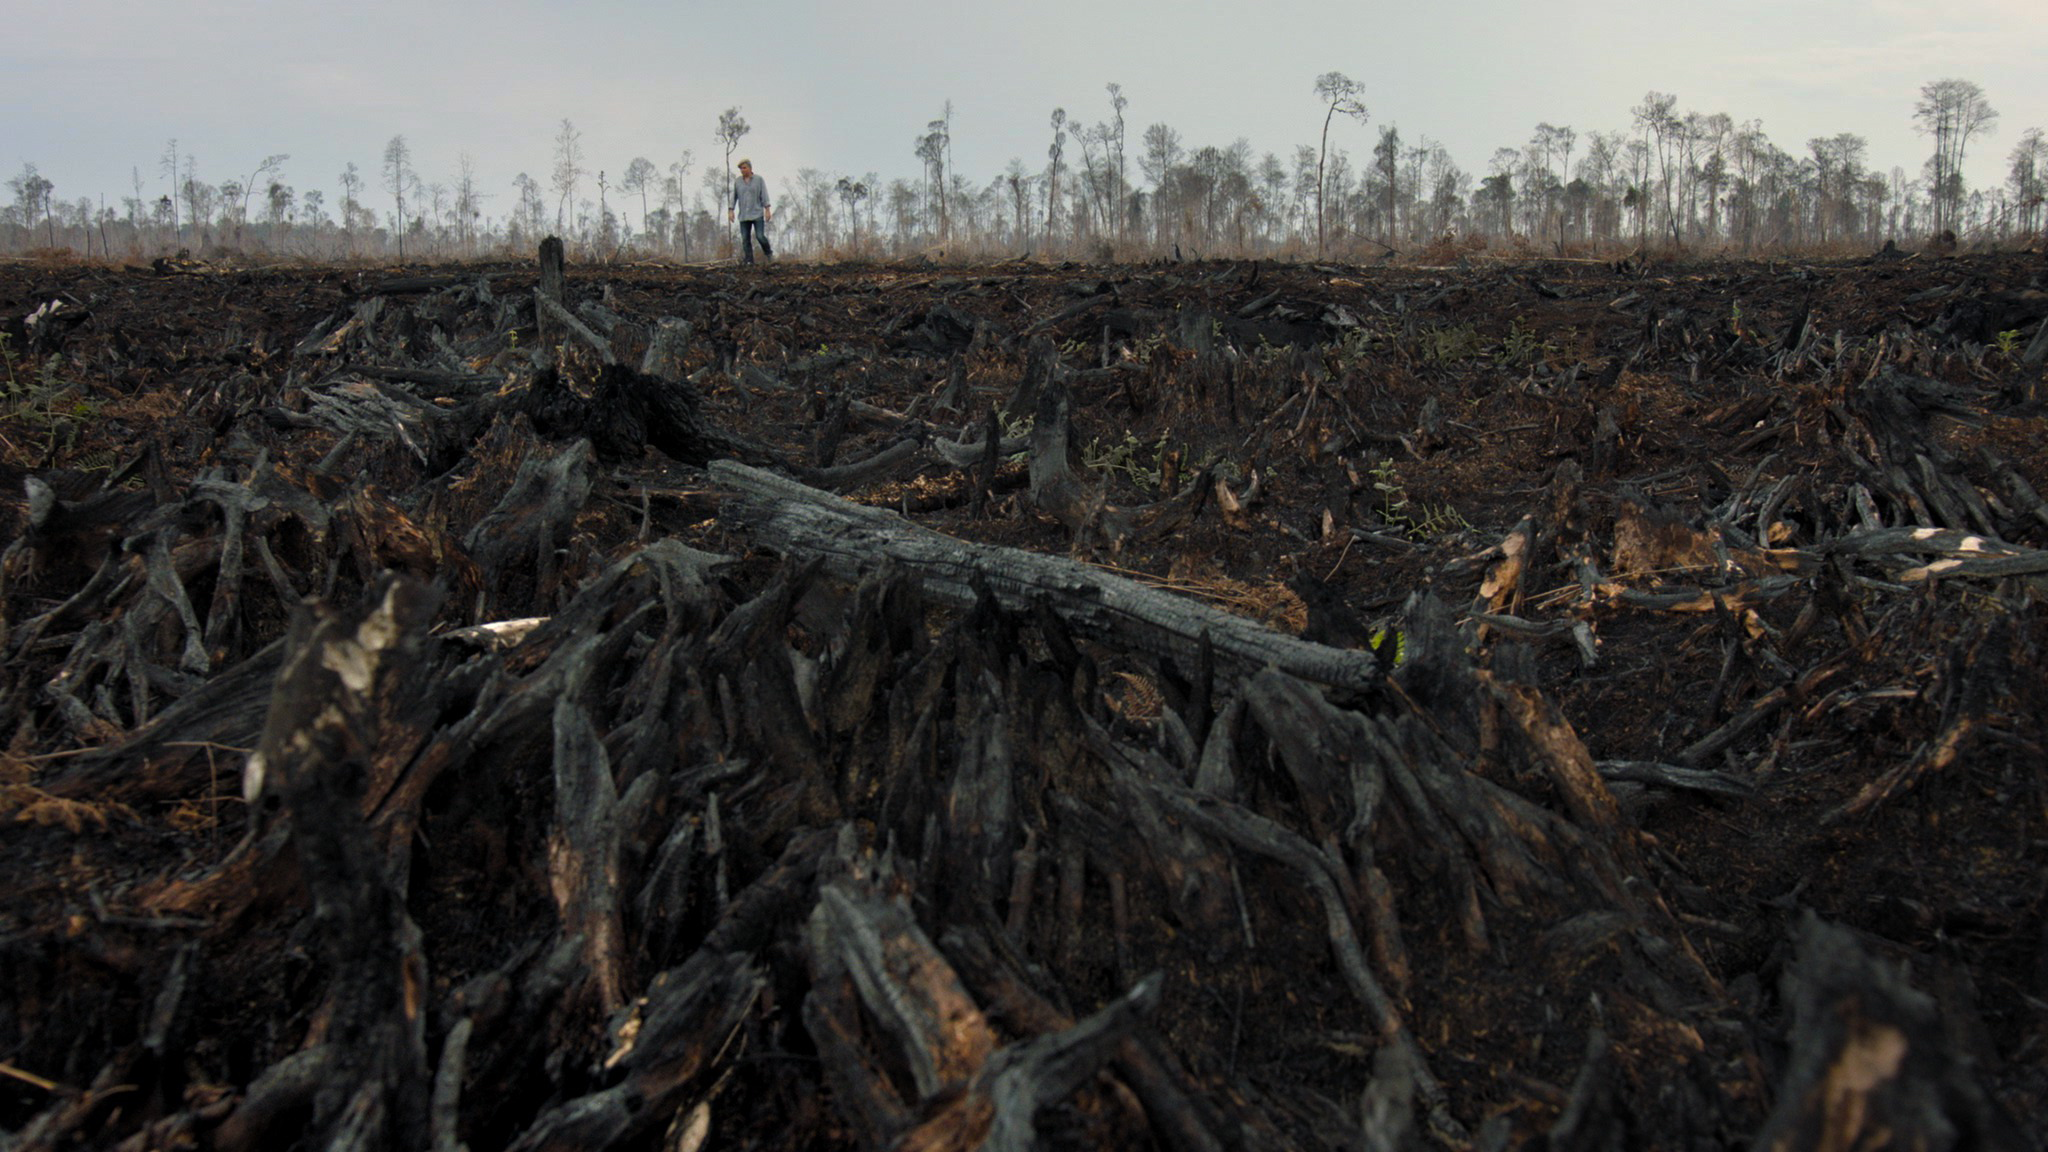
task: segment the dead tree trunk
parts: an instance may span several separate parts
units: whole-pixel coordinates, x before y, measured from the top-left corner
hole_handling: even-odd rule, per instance
[[[290,826],[301,876],[312,901],[314,931],[330,980],[325,1005],[325,1040],[307,1055],[324,1069],[310,1096],[313,1141],[322,1148],[409,1149],[422,1144],[428,1124],[424,1001],[430,984],[419,936],[363,817],[360,790],[369,777],[386,696],[404,691],[413,674],[414,652],[435,604],[431,591],[415,582],[393,581],[355,612],[337,613],[308,607],[296,618],[262,740],[249,768],[254,796],[275,795]],[[255,1093],[223,1127],[222,1147],[254,1149],[272,1142],[276,1108]],[[299,1092],[297,1081],[276,1090]]]
[[[1958,1049],[1932,998],[1908,985],[1901,970],[1870,955],[1851,932],[1807,913],[1795,932],[1796,953],[1782,980],[1791,1052],[1777,1106],[1752,1146],[1760,1152],[1808,1148],[1974,1148],[2003,1152],[2029,1152],[2038,1147],[1987,1094],[1972,1072],[1978,1054]]]
[[[555,315],[565,301],[565,252],[563,242],[557,237],[550,236],[543,239],[539,249],[539,280],[535,291],[536,321],[540,346],[544,349],[552,347],[560,338],[562,329]],[[557,309],[549,310],[542,303],[543,299],[553,303]]]
[[[1006,609],[1028,612],[1043,604],[1080,635],[1108,639],[1194,669],[1205,644],[1245,668],[1270,664],[1317,683],[1359,688],[1378,681],[1382,674],[1374,654],[1334,649],[1301,641],[1248,620],[1063,558],[972,544],[920,528],[887,511],[860,506],[757,469],[722,460],[710,468],[713,478],[743,497],[729,505],[729,513],[771,548],[820,559],[833,576],[851,583],[888,562],[915,576],[928,595],[959,606],[972,606],[985,586]]]

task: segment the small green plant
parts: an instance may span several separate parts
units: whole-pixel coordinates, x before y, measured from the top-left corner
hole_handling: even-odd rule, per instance
[[[1012,413],[998,409],[997,416],[1002,438],[1007,439],[1021,438],[1029,435],[1035,429],[1035,417],[1030,414],[1013,415]]]
[[[1033,415],[1027,414],[1013,416],[1010,412],[997,409],[996,414],[1000,430],[998,442],[1025,438],[1029,436],[1035,428],[1035,419]],[[1008,457],[1008,462],[1017,463],[1028,459],[1028,452],[1019,452]]]
[[[1994,342],[1994,347],[2002,357],[2008,360],[2014,359],[2019,353],[2021,332],[2017,329],[1997,332]]]
[[[26,456],[25,462],[46,461],[75,447],[84,428],[98,416],[102,405],[83,395],[77,387],[63,379],[63,356],[52,354],[25,372],[22,357],[10,347],[7,335],[0,332],[0,416],[0,420],[37,449],[28,453],[27,446],[8,436],[3,447],[11,455]]]
[[[1409,502],[1404,485],[1391,459],[1381,459],[1374,464],[1371,470],[1372,487],[1378,495],[1378,510],[1384,520],[1391,524],[1406,523]]]
[[[1161,484],[1169,438],[1163,431],[1157,444],[1148,445],[1141,441],[1131,431],[1125,430],[1122,440],[1104,445],[1099,438],[1091,442],[1082,452],[1083,462],[1092,469],[1126,475],[1135,483],[1147,489],[1157,489]]]
[[[1466,529],[1471,526],[1456,509],[1448,504],[1437,506],[1411,501],[1392,459],[1380,459],[1370,469],[1371,485],[1376,494],[1376,510],[1384,523],[1413,537],[1425,539],[1453,531]]]
[[[1405,662],[1405,638],[1403,632],[1390,627],[1376,630],[1370,638],[1370,647],[1375,653],[1383,652],[1390,639],[1393,646],[1393,664],[1398,667]]]
[[[1556,351],[1551,344],[1542,340],[1532,329],[1525,327],[1520,317],[1512,320],[1509,332],[1502,342],[1501,359],[1504,364],[1514,367],[1532,367]]]
[[[1431,325],[1419,334],[1419,352],[1425,362],[1452,363],[1473,358],[1482,353],[1484,343],[1472,324],[1465,323],[1453,325]]]
[[[1366,361],[1370,353],[1373,341],[1372,334],[1363,328],[1354,327],[1345,330],[1338,340],[1326,346],[1327,357],[1332,370],[1338,371],[1357,368]]]
[[[1169,343],[1169,335],[1163,330],[1138,339],[1128,346],[1125,354],[1134,361],[1142,365],[1149,365]]]
[[[1260,334],[1257,343],[1249,353],[1249,359],[1255,366],[1266,367],[1288,358],[1289,348],[1272,344],[1264,334]]]

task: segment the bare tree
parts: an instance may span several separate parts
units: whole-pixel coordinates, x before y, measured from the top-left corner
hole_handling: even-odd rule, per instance
[[[1139,160],[1141,172],[1149,183],[1157,190],[1173,167],[1179,164],[1184,153],[1180,132],[1163,123],[1155,123],[1145,129],[1142,138],[1142,149]]]
[[[546,225],[545,214],[545,198],[541,184],[527,173],[519,172],[514,179],[517,201],[514,211],[514,219],[527,234],[526,239],[529,246],[538,240]]]
[[[859,247],[859,204],[870,196],[869,184],[842,175],[838,178],[834,187],[848,218],[849,246],[856,251]]]
[[[926,132],[915,140],[914,153],[922,162],[923,196],[926,214],[935,222],[937,235],[942,243],[948,239],[949,225],[946,197],[946,178],[949,156],[951,102],[946,101],[944,118],[929,121]]]
[[[1315,189],[1317,221],[1317,253],[1319,257],[1323,254],[1325,239],[1325,174],[1327,162],[1329,129],[1335,116],[1341,113],[1363,124],[1367,122],[1369,113],[1361,98],[1363,87],[1340,72],[1332,71],[1317,77],[1314,86],[1315,94],[1327,105],[1318,152]]]
[[[132,200],[125,198],[128,209],[128,223],[137,231],[138,239],[145,214],[145,205],[143,180],[138,167],[131,165],[131,183],[133,194]]]
[[[560,124],[555,143],[555,161],[551,177],[551,186],[558,196],[556,226],[558,231],[564,228],[566,207],[572,202],[581,177],[588,172],[582,167],[583,151],[581,145],[581,134],[569,119],[564,118]]]
[[[1142,134],[1139,161],[1140,172],[1153,189],[1151,214],[1156,225],[1154,242],[1163,246],[1166,242],[1167,224],[1170,218],[1171,198],[1167,195],[1170,176],[1181,161],[1184,151],[1180,134],[1166,123],[1154,123],[1146,128]]]
[[[7,186],[15,194],[18,211],[24,227],[31,232],[39,216],[45,222],[49,247],[55,248],[54,221],[51,214],[51,194],[54,183],[40,175],[34,164],[24,162],[21,173],[9,180]]]
[[[177,138],[170,138],[167,143],[165,150],[160,160],[160,172],[171,180],[171,191],[169,195],[171,210],[171,225],[175,236],[179,233],[178,213],[179,195],[178,181],[179,171],[179,152]]]
[[[1646,93],[1643,103],[1632,110],[1636,123],[1644,132],[1645,145],[1659,164],[1664,214],[1674,245],[1684,244],[1678,228],[1673,200],[1673,170],[1676,159],[1675,151],[1683,124],[1674,111],[1676,96],[1652,90]],[[1642,201],[1642,211],[1647,222],[1648,203],[1646,199]],[[1638,195],[1646,197],[1648,192],[1642,191]]]
[[[1516,196],[1513,181],[1516,168],[1522,159],[1521,153],[1512,148],[1500,148],[1495,150],[1490,162],[1491,174],[1481,179],[1479,188],[1474,195],[1475,202],[1489,205],[1493,216],[1494,227],[1500,235],[1511,235],[1513,230],[1513,207]]]
[[[353,255],[355,248],[355,230],[362,211],[361,200],[364,185],[363,178],[354,162],[349,162],[337,178],[342,190],[341,211],[341,221],[348,252]]]
[[[941,125],[943,130],[943,152],[945,173],[949,175],[953,172],[951,122],[954,110],[951,100],[947,99],[943,104]],[[942,180],[940,188],[940,203],[941,237],[942,241],[949,241],[951,228],[949,199],[947,193],[947,181]]]
[[[1113,117],[1103,141],[1108,147],[1112,197],[1111,208],[1112,218],[1116,221],[1115,230],[1121,237],[1127,230],[1125,204],[1128,192],[1126,156],[1126,128],[1124,112],[1128,104],[1120,84],[1112,82],[1106,85],[1113,112]]]
[[[722,112],[717,119],[716,138],[722,148],[725,166],[724,202],[719,207],[730,206],[734,194],[732,159],[741,139],[750,132],[750,125],[740,116],[738,106],[733,106]],[[734,222],[732,234],[736,237],[738,225]]]
[[[1396,245],[1397,233],[1397,212],[1400,184],[1401,141],[1397,126],[1389,124],[1382,128],[1379,141],[1374,149],[1375,167],[1382,183],[1383,223],[1382,233],[1384,245],[1391,251]]]
[[[296,199],[296,191],[279,180],[272,180],[266,188],[266,222],[274,232],[288,221]]]
[[[264,158],[241,183],[241,216],[246,219],[248,201],[252,193],[259,187],[268,187],[263,182],[265,177],[276,174],[284,162],[290,158],[288,154],[274,154]]]
[[[637,192],[641,198],[643,210],[640,231],[646,233],[648,212],[647,202],[648,190],[658,181],[659,173],[652,161],[644,157],[635,157],[629,164],[620,182],[620,188],[630,193]]]
[[[224,233],[231,229],[238,233],[240,223],[243,217],[243,188],[239,181],[230,179],[219,186],[219,225]]]
[[[869,194],[864,201],[866,206],[865,211],[866,233],[871,238],[877,235],[876,213],[881,195],[885,188],[879,172],[870,171],[863,174],[859,182],[868,189]]]
[[[1700,165],[1697,179],[1702,190],[1707,212],[1706,233],[1719,241],[1724,240],[1721,212],[1721,194],[1727,183],[1728,167],[1726,148],[1734,128],[1732,119],[1725,113],[1713,113],[1702,118],[1700,143],[1705,151],[1705,158]]]
[[[1013,241],[1020,251],[1028,247],[1030,231],[1030,216],[1028,208],[1031,197],[1031,190],[1036,178],[1025,168],[1022,160],[1013,157],[1000,179],[1012,202],[1015,235]]]
[[[1465,189],[1469,186],[1470,178],[1452,159],[1447,150],[1438,144],[1430,143],[1427,147],[1428,184],[1433,228],[1438,232],[1447,231],[1465,199]]]
[[[1535,168],[1540,173],[1544,198],[1543,210],[1545,229],[1553,207],[1557,207],[1558,249],[1561,253],[1565,243],[1566,214],[1560,206],[1554,206],[1557,193],[1566,192],[1570,174],[1570,156],[1576,141],[1576,134],[1570,126],[1559,127],[1540,121],[1530,143],[1530,152],[1539,159]],[[1558,162],[1552,167],[1552,157]]]
[[[458,158],[458,169],[454,191],[454,208],[457,236],[465,255],[473,254],[476,236],[477,221],[481,218],[481,203],[483,196],[477,185],[474,161],[468,153],[461,153]]]
[[[318,189],[307,189],[300,199],[298,218],[300,224],[316,236],[327,228],[330,222],[326,216],[324,191]]]
[[[193,227],[193,239],[200,242],[205,239],[203,223],[211,217],[216,191],[211,185],[199,180],[196,157],[188,151],[183,157],[183,171],[179,186],[186,204],[187,223]]]
[[[887,197],[896,248],[900,252],[908,245],[916,227],[918,214],[919,191],[905,180],[899,178],[891,181],[887,189]]]
[[[1269,243],[1286,230],[1288,217],[1287,178],[1286,166],[1276,154],[1267,151],[1261,158],[1258,168],[1259,195],[1263,240]]]
[[[794,231],[801,237],[800,251],[821,252],[836,242],[832,202],[836,187],[823,171],[810,167],[801,167],[795,175],[795,196],[783,196],[784,211],[788,212],[793,200],[796,210]],[[791,229],[786,227],[784,235],[787,243]]]
[[[1807,141],[1814,168],[1813,202],[1815,207],[1816,241],[1824,245],[1828,240],[1828,228],[1832,214],[1832,202],[1841,181],[1836,172],[1835,155],[1830,139],[1817,136]]]
[[[1934,81],[1922,87],[1914,116],[1920,133],[1934,136],[1935,150],[1927,163],[1934,214],[1933,227],[1937,234],[1954,227],[1964,191],[1961,168],[1970,138],[1993,129],[1999,114],[1989,104],[1981,88],[1973,82],[1952,78]]]
[[[2009,156],[2008,186],[2013,199],[2016,226],[2024,234],[2031,234],[2042,226],[2044,200],[2048,200],[2048,142],[2039,126],[2025,131]]]
[[[707,239],[716,239],[715,214],[731,207],[734,189],[729,167],[725,172],[706,166],[700,177],[700,192],[709,197],[713,216],[712,228],[706,231]],[[729,242],[737,238],[729,228],[725,235]]]
[[[1051,114],[1052,139],[1048,149],[1047,188],[1047,206],[1045,234],[1048,248],[1053,244],[1056,234],[1059,188],[1059,178],[1064,151],[1064,141],[1067,117],[1063,108],[1055,108]]]
[[[1081,215],[1091,231],[1107,231],[1108,217],[1106,205],[1106,179],[1098,169],[1096,146],[1104,142],[1108,132],[1108,125],[1099,123],[1092,131],[1078,123],[1068,134],[1081,146],[1081,159],[1080,182],[1084,211]]]
[[[445,236],[448,229],[449,190],[442,184],[415,180],[416,224],[432,223],[424,230],[428,242],[436,243]],[[418,205],[425,205],[425,212],[418,211]]]
[[[406,213],[406,197],[416,179],[412,167],[411,152],[403,134],[395,136],[388,142],[384,153],[382,171],[385,188],[393,194],[395,207],[395,231],[398,237],[398,254],[400,261],[404,260],[404,236],[407,228]]]
[[[607,177],[604,170],[598,170],[597,181],[600,192],[598,204],[599,238],[599,246],[606,260],[610,260],[615,254],[618,243],[616,220],[608,205],[607,193],[608,189]]]
[[[1867,142],[1862,136],[1851,133],[1841,133],[1831,137],[1816,137],[1807,142],[1815,167],[1814,210],[1817,242],[1827,245],[1839,225],[1845,230],[1854,227],[1858,218],[1852,198],[1863,179],[1862,165]]]
[[[673,251],[673,238],[680,233],[683,249],[683,258],[687,261],[690,257],[690,232],[687,214],[689,203],[687,174],[694,161],[693,152],[685,149],[680,158],[669,165],[662,186],[664,209],[674,212],[671,222],[671,251]]]
[[[1748,251],[1755,246],[1761,215],[1761,186],[1770,146],[1759,121],[1751,120],[1738,127],[1730,139],[1729,149],[1733,170],[1732,188],[1729,207],[1729,231],[1732,239],[1739,235],[1741,249]],[[1604,146],[1607,137],[1595,136],[1595,147]]]

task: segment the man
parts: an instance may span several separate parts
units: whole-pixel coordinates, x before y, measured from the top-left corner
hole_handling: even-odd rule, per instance
[[[763,256],[772,260],[773,253],[766,232],[766,224],[773,218],[765,180],[754,175],[750,160],[743,159],[738,163],[739,179],[734,183],[732,200],[728,213],[729,223],[736,218],[740,222],[743,263],[751,265],[754,261],[752,242],[758,240]]]

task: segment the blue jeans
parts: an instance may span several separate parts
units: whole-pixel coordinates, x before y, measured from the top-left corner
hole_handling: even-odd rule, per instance
[[[765,220],[741,220],[741,246],[743,263],[750,264],[754,263],[753,242],[758,241],[763,255],[772,259],[773,253],[767,235]]]

